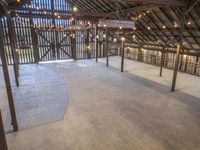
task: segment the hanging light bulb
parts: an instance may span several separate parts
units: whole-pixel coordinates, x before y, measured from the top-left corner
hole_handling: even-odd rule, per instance
[[[17,0],[17,2],[20,2],[20,0]]]
[[[113,40],[116,44],[117,40],[115,37]]]
[[[148,27],[148,30],[151,30],[151,27]]]
[[[135,37],[137,36],[133,35],[133,39],[137,38]]]
[[[121,31],[122,27],[122,26],[119,27]]]
[[[103,37],[106,38],[106,34],[104,34]]]
[[[136,30],[136,27],[134,27],[133,30]]]
[[[191,25],[191,22],[189,20],[187,24],[190,25]]]
[[[79,9],[78,8],[74,6],[73,9],[74,13],[75,12]]]
[[[125,41],[125,37],[122,37],[121,40],[124,41]]]
[[[163,25],[163,29],[166,29],[166,27],[167,26]]]
[[[175,28],[178,27],[178,26],[176,22],[174,22],[174,26]]]

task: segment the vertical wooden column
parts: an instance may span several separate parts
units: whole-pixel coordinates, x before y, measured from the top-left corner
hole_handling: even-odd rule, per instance
[[[1,113],[1,109],[0,112],[0,150],[8,150],[6,138],[5,133],[3,122],[3,121]]]
[[[86,53],[88,59],[92,58],[91,57],[91,54],[89,50],[89,35],[90,37],[89,30],[89,26],[86,31],[85,45]]]
[[[7,9],[4,5],[4,11],[6,15],[7,19],[8,29],[9,36],[11,49],[12,50],[13,66],[15,78],[16,85],[19,86],[19,81],[18,76],[19,78],[19,66],[17,58],[16,45],[16,40],[15,31],[12,18],[11,19],[10,13],[9,15]]]
[[[189,62],[188,64],[189,58],[189,56],[187,54],[185,61],[185,65],[184,72],[187,72],[188,66]]]
[[[11,119],[14,131],[18,131],[18,126],[16,116],[14,102],[12,92],[10,80],[9,75],[8,67],[7,63],[6,58],[4,47],[4,43],[2,27],[0,23],[0,53],[2,64],[3,72],[5,83],[8,99],[11,116]]]
[[[172,83],[171,91],[173,92],[175,90],[177,75],[178,69],[180,58],[180,50],[181,46],[180,42],[177,46],[176,53],[176,59],[174,71]]]
[[[124,40],[122,38],[122,43],[121,56],[121,72],[125,71],[124,70]]]
[[[183,42],[183,33],[185,26],[186,15],[185,13],[189,5],[189,0],[187,2],[187,4],[182,12],[182,16],[181,23],[180,32],[179,43],[177,44],[176,55],[176,60],[174,70],[172,82],[171,91],[173,92],[175,91],[176,83],[178,69],[180,60],[180,53]]]
[[[199,56],[196,57],[196,62],[194,70],[194,74],[196,75],[197,73],[197,69],[199,60]]]
[[[72,38],[72,57],[75,61],[77,59],[76,56],[76,32],[74,30],[73,32],[71,40]]]
[[[162,50],[161,54],[161,58],[160,69],[160,78],[162,75],[163,68],[164,62],[164,52]]]
[[[31,32],[31,36],[33,48],[33,51],[35,63],[38,63],[39,61],[39,55],[38,42],[38,38],[36,32],[36,31],[33,27],[33,20],[34,19],[30,18]]]
[[[99,37],[98,32],[98,24],[96,24],[96,36],[95,37],[96,41],[95,39],[96,49],[96,62],[98,62],[98,58],[99,48],[99,42],[98,37],[99,39],[98,35]]]
[[[138,61],[142,61],[142,45],[139,45],[138,50]]]
[[[107,28],[106,42],[106,65],[108,68],[109,64],[109,32]]]
[[[183,55],[180,55],[180,61],[179,70],[182,70],[183,62]]]

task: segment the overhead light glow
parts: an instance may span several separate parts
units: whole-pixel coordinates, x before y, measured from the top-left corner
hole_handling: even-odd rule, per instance
[[[75,12],[79,9],[78,8],[74,6],[73,8],[73,12],[74,10]]]
[[[163,25],[163,29],[166,29],[166,27],[167,26]]]

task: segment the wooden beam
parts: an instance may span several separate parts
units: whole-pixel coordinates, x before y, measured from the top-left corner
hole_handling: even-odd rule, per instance
[[[199,1],[200,3],[200,0],[193,0],[192,4],[190,6],[185,13],[186,16],[198,3]]]
[[[8,66],[7,62],[6,57],[4,46],[4,44],[3,33],[1,23],[0,26],[0,53],[2,64],[3,72],[5,83],[8,99],[9,106],[11,115],[11,121],[12,121],[11,123],[13,126],[14,131],[18,131],[18,127],[17,120],[16,116],[14,103],[12,91],[9,75]]]
[[[146,4],[148,5],[145,5],[134,7],[121,10],[123,13],[128,13],[140,11],[144,10],[148,10],[153,9],[158,7],[160,6],[156,6],[151,4]],[[115,12],[111,12],[109,13],[105,16],[104,16],[103,20],[104,19],[112,15],[114,15],[118,14],[118,11],[113,11]]]
[[[98,62],[98,58],[99,46],[99,39],[98,41],[99,36],[98,38],[99,35],[98,32],[99,34],[98,29],[98,24],[96,24],[96,36],[95,37],[96,41],[95,39],[96,49],[96,62]]]
[[[122,38],[122,42],[121,53],[121,72],[124,72],[124,40]]]
[[[182,48],[183,42],[183,35],[185,27],[185,24],[186,16],[184,12],[187,10],[188,6],[188,5],[189,4],[185,5],[185,7],[182,13],[181,24],[180,30],[180,34],[179,43],[177,45],[176,56],[176,60],[174,70],[172,82],[171,91],[173,92],[175,91],[176,83],[178,69],[179,65],[180,57],[180,52]],[[187,0],[187,4],[189,1],[190,0]]]
[[[108,68],[109,64],[109,30],[107,29],[106,42],[106,65]]]
[[[130,3],[140,3],[151,4],[158,5],[173,6],[184,7],[185,6],[185,2],[184,1],[176,0],[120,0],[122,1]]]
[[[15,78],[16,85],[19,86],[19,78],[18,80],[19,74],[19,66],[17,58],[16,47],[16,39],[14,26],[13,21],[10,15],[10,13],[9,15],[7,9],[4,5],[4,10],[5,14],[7,17],[8,30],[10,42],[11,50],[12,50],[13,66]]]
[[[3,121],[1,113],[1,109],[0,112],[0,149],[3,150],[8,150],[8,148],[6,138],[5,132],[4,128]]]

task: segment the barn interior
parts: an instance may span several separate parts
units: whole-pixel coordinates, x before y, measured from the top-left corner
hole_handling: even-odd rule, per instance
[[[200,0],[74,0],[0,0],[0,137],[0,150],[7,150],[131,150],[196,150],[200,149],[200,70]]]

